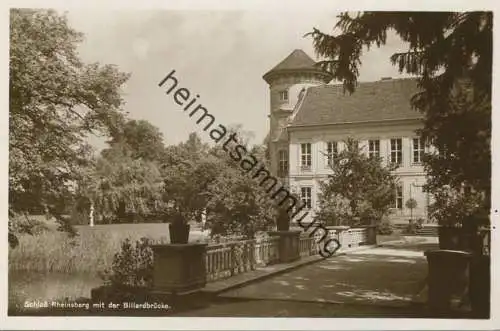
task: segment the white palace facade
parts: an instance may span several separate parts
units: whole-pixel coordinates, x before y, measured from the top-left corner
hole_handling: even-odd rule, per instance
[[[319,182],[326,179],[330,171],[328,164],[328,154],[344,149],[344,141],[350,138],[357,140],[365,153],[382,156],[383,162],[397,163],[399,166],[395,172],[399,178],[399,185],[390,218],[397,223],[407,223],[412,211],[414,218],[424,218],[427,222],[427,211],[430,200],[428,194],[422,191],[422,186],[425,182],[425,173],[421,162],[424,151],[424,145],[415,131],[423,126],[422,115],[410,107],[410,98],[418,91],[415,79],[395,79],[385,78],[375,82],[359,83],[354,94],[344,93],[342,85],[327,84],[332,80],[332,76],[315,66],[315,61],[301,50],[296,50],[263,76],[270,89],[270,131],[267,138],[271,160],[271,171],[290,187],[291,191],[298,193],[313,215],[318,205]],[[405,202],[411,198],[415,199],[418,205],[412,210],[405,207]]]

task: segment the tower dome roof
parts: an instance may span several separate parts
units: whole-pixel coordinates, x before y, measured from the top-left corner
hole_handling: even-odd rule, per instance
[[[301,72],[307,72],[324,74],[325,76],[329,77],[328,81],[331,80],[331,74],[321,69],[320,67],[316,66],[316,62],[310,57],[301,49],[295,49],[294,51],[278,64],[264,75],[263,78],[265,81],[269,83],[270,79],[277,74],[300,71]]]

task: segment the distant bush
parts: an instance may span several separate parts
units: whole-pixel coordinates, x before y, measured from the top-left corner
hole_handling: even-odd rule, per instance
[[[389,235],[393,233],[394,231],[394,229],[391,223],[387,222],[382,222],[384,223],[379,224],[377,228],[377,231],[379,235]]]
[[[405,231],[406,234],[414,235],[417,234],[417,230],[422,228],[423,220],[424,219],[419,219],[417,220],[409,220],[409,223]]]

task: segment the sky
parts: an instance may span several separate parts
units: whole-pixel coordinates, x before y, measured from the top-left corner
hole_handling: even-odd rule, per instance
[[[102,10],[80,9],[67,12],[69,22],[72,27],[85,34],[85,40],[78,49],[83,61],[117,65],[121,71],[131,73],[131,77],[124,88],[125,109],[133,119],[145,119],[159,128],[167,144],[175,144],[186,139],[190,132],[198,131],[203,139],[208,140],[207,135],[180,108],[157,84],[170,72],[175,69],[179,85],[201,96],[197,101],[216,117],[216,122],[225,125],[241,124],[243,130],[253,133],[253,142],[260,143],[266,136],[269,126],[269,92],[267,84],[261,77],[295,49],[301,49],[316,60],[311,38],[303,36],[315,27],[331,34],[338,12],[332,11],[234,11]],[[394,36],[389,36],[387,45],[379,49],[373,48],[363,55],[359,81],[374,81],[384,77],[400,77],[398,71],[390,62],[389,57],[395,52],[405,50],[404,45]],[[92,139],[92,143],[99,149],[105,146],[102,139]]]

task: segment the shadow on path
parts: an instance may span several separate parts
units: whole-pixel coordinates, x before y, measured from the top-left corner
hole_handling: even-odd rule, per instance
[[[377,248],[349,253],[348,255],[333,257],[272,278],[221,294],[209,307],[184,313],[178,316],[202,316],[293,317],[374,317],[397,318],[422,318],[430,316],[422,305],[413,302],[414,296],[422,290],[427,272],[427,263],[423,251],[435,248],[435,243],[424,240],[411,239],[410,242],[404,240],[398,243],[389,243]]]
[[[257,283],[241,288],[229,291],[220,296],[229,298],[280,299],[319,302],[376,304],[390,306],[403,306],[408,304],[420,289],[427,272],[427,264],[422,255],[401,256],[398,251],[393,251],[394,255],[387,255],[391,252],[386,249],[376,249],[368,251],[356,253],[324,260],[315,264]]]

